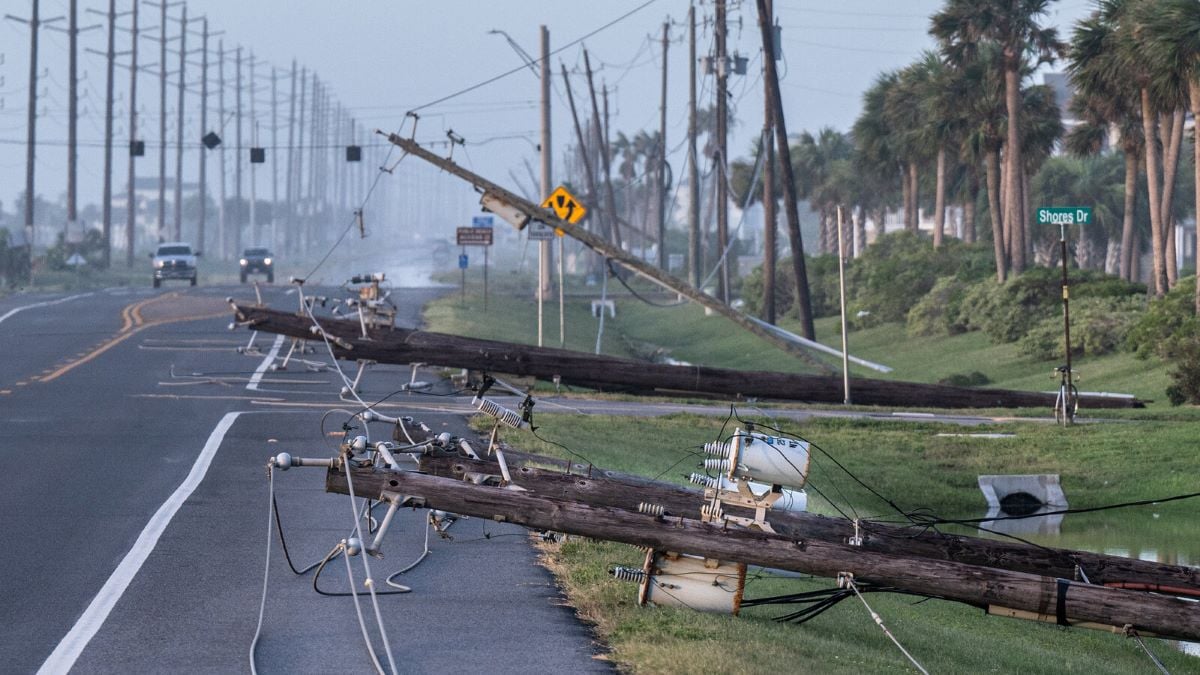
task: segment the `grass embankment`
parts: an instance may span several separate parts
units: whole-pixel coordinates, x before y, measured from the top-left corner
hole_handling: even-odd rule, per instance
[[[948,516],[982,516],[983,502],[975,481],[980,473],[1059,473],[1072,506],[1083,507],[1194,491],[1200,470],[1190,426],[1163,417],[1195,418],[1194,411],[1173,411],[1159,402],[1135,423],[1080,425],[1067,429],[1031,422],[1012,422],[975,429],[906,422],[827,420],[782,425],[836,457],[847,469],[906,510],[924,507]],[[582,617],[592,622],[622,668],[645,673],[810,671],[836,673],[893,672],[912,668],[853,598],[800,627],[770,620],[792,610],[788,607],[750,608],[739,619],[668,608],[638,608],[635,586],[613,580],[606,572],[614,564],[640,566],[641,552],[623,545],[573,540],[546,548],[546,558]],[[980,610],[939,600],[920,603],[909,597],[872,595],[867,598],[897,638],[931,672],[1127,673],[1155,670],[1134,642],[1119,636],[985,616]],[[681,415],[652,419],[543,414],[535,418],[540,434],[601,466],[676,481],[695,468],[697,446],[730,433],[737,422]],[[800,371],[804,365],[694,307],[652,309],[633,300],[618,300],[618,319],[606,322],[606,352],[631,356],[626,340],[671,345],[673,357],[710,365]],[[852,353],[896,367],[891,377],[933,382],[949,374],[981,370],[998,386],[1047,389],[1052,363],[1024,362],[1013,349],[993,346],[977,334],[932,340],[909,340],[899,325],[852,333]],[[1200,543],[1193,502],[1178,502],[1130,511],[1122,519],[1068,520],[1056,545],[1109,549],[1135,556],[1169,548],[1175,560],[1200,562]],[[470,295],[464,312],[455,295],[433,304],[426,316],[430,329],[524,342],[536,341],[536,308],[530,298],[495,295],[487,315]],[[826,456],[815,451],[809,504],[826,514],[853,504],[861,516],[898,517],[884,503],[870,497]],[[1089,389],[1108,389],[1162,400],[1165,368],[1122,355],[1082,363]],[[568,306],[568,347],[592,351],[597,323],[583,298]],[[828,579],[795,580],[752,575],[745,597],[754,598],[830,587]],[[1200,661],[1153,641],[1149,644],[1172,672],[1200,672]],[[532,452],[567,457],[567,451],[523,433],[509,432],[506,440]],[[936,434],[989,431],[1015,434],[1009,439],[984,439]],[[557,307],[547,304],[547,335],[557,339]],[[823,320],[817,331],[837,342],[836,323]]]

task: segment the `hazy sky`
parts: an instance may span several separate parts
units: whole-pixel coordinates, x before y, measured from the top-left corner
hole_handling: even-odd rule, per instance
[[[552,115],[556,170],[573,133],[558,65],[580,74],[586,45],[598,82],[609,85],[612,134],[658,128],[662,23],[670,20],[668,138],[673,164],[682,168],[687,96],[686,2],[682,0],[612,0],[605,2],[566,0],[405,2],[377,0],[189,0],[189,16],[207,16],[227,51],[239,45],[284,70],[295,60],[318,74],[368,128],[396,129],[406,112],[521,66],[521,59],[503,38],[488,31],[504,30],[530,54],[538,55],[538,25],[549,27],[552,50],[560,49],[631,11],[628,17],[551,57],[556,84]],[[782,89],[789,132],[830,126],[847,130],[859,112],[861,94],[879,72],[906,65],[933,42],[927,35],[928,15],[942,5],[941,0],[775,0],[783,37]],[[418,140],[443,140],[449,128],[467,139],[466,151],[455,156],[498,182],[511,185],[510,170],[526,182],[523,159],[535,160],[539,116],[537,79],[526,69],[462,95],[422,109]],[[3,20],[0,32],[0,198],[8,211],[24,185],[29,29],[20,23]],[[43,29],[39,60],[43,74],[38,135],[37,192],[52,201],[65,195],[67,70],[67,36]],[[751,58],[747,75],[730,77],[732,109],[737,118],[729,144],[732,156],[746,155],[762,119],[761,63],[754,2],[730,2],[729,50]],[[104,57],[81,53],[80,203],[98,202],[102,172]],[[158,78],[147,74],[138,81],[144,138],[157,139]],[[1065,30],[1092,5],[1082,0],[1056,2],[1047,21]],[[127,141],[123,98],[129,76],[118,68],[118,145]],[[197,97],[188,96],[185,140],[199,139]],[[83,9],[107,10],[105,0],[79,0],[81,26],[104,23],[103,17],[83,13]],[[80,36],[83,47],[104,51],[107,31],[98,28]],[[43,19],[66,14],[69,0],[40,0]],[[5,13],[29,16],[30,0],[0,0]],[[142,29],[157,31],[158,9],[142,4]],[[157,175],[156,150],[151,149],[139,166],[139,176]],[[699,29],[697,51],[701,56],[712,49],[711,25]],[[158,44],[144,41],[140,61],[158,62]],[[265,79],[257,102],[260,117],[269,112],[269,88]],[[585,82],[581,76],[574,80],[577,106],[587,105]],[[712,78],[701,80],[701,105],[712,104]],[[124,186],[125,156],[117,151],[115,185]],[[185,158],[185,180],[194,180],[195,160]],[[698,16],[711,16],[712,2],[697,4]],[[118,49],[127,48],[127,35],[118,33]],[[173,89],[168,95],[169,116],[175,108]],[[118,0],[118,10],[128,9],[131,0]],[[288,91],[287,79],[280,81],[281,96]]]

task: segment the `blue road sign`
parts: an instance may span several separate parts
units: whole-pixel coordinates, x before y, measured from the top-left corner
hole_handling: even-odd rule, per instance
[[[491,215],[484,215],[480,216],[472,216],[472,227],[485,227],[489,228],[493,227],[494,221],[494,217]]]
[[[469,259],[468,254],[460,254],[458,258],[458,265],[459,269],[467,269]]]

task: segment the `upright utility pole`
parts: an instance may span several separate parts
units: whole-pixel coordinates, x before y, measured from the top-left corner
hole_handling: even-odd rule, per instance
[[[176,149],[176,162],[174,188],[174,228],[173,237],[175,241],[182,241],[182,193],[183,149],[183,136],[185,120],[184,111],[186,79],[186,58],[187,54],[186,41],[188,21],[187,6],[183,5],[180,21],[179,66],[177,110]]]
[[[771,93],[767,102],[774,110],[773,121],[784,193],[784,201],[788,224],[788,230],[796,289],[796,307],[801,326],[801,335],[810,340],[815,340],[815,331],[804,257],[804,249],[799,224],[798,209],[786,127],[774,58],[774,44],[772,15],[767,7],[767,0],[756,0],[764,54],[773,58],[764,57],[766,85]]]
[[[539,30],[540,38],[540,67],[541,125],[540,148],[541,174],[539,199],[546,199],[553,188],[552,183],[551,116],[550,100],[551,78],[549,62],[549,33],[546,25],[541,25]],[[552,289],[551,278],[551,241],[541,240],[538,244],[539,255],[538,260],[538,346],[544,346],[543,317],[543,304]]]
[[[688,218],[689,234],[688,239],[689,253],[688,260],[691,284],[696,288],[700,288],[702,281],[701,241],[699,228],[700,210],[700,193],[697,142],[697,114],[696,27],[695,4],[689,7],[688,17],[689,31],[689,107],[688,130],[688,167],[689,175]]]
[[[102,265],[106,270],[111,266],[112,238],[112,184],[114,84],[116,55],[115,51],[116,11],[116,0],[109,0],[108,16],[108,29],[106,75],[104,163],[102,206],[102,234],[104,242]]]
[[[30,68],[28,98],[27,125],[26,180],[24,212],[26,243],[28,247],[30,267],[29,272],[29,281],[32,285],[32,264],[34,229],[35,173],[37,82],[38,31],[42,24],[57,20],[61,17],[44,21],[40,20],[38,0],[32,0],[31,15],[29,19],[6,15],[8,19],[26,23],[30,28]]]
[[[764,280],[762,304],[763,310],[763,320],[771,324],[776,324],[775,290],[777,251],[777,223],[775,185],[774,118],[769,86],[764,76],[764,101],[769,102],[764,107],[764,126],[761,138],[763,158],[762,180],[763,224],[764,233],[763,246],[763,276]],[[768,16],[772,16],[773,0],[767,0]],[[763,59],[774,59],[774,54],[763,51]]]
[[[271,156],[270,160],[272,189],[272,201],[269,244],[272,249],[278,249],[278,234],[277,229],[279,205],[278,157],[279,153],[278,142],[278,70],[271,65]]]
[[[166,229],[166,158],[168,150],[167,143],[166,105],[167,91],[167,44],[168,40],[167,31],[167,11],[169,7],[181,3],[163,0],[157,3],[147,3],[160,7],[160,32],[159,36],[160,50],[160,100],[159,133],[160,147],[158,205],[158,216],[157,229],[159,242],[164,239]]]
[[[716,53],[712,63],[716,74],[716,149],[714,153],[714,167],[717,173],[716,208],[717,223],[718,279],[718,295],[725,303],[729,304],[729,267],[726,256],[729,244],[728,220],[727,157],[728,112],[727,93],[729,64],[726,41],[726,0],[715,0],[715,45]]]
[[[242,47],[238,46],[235,53],[235,103],[236,107],[235,120],[236,124],[234,161],[235,167],[235,195],[233,216],[232,251],[233,256],[239,255],[242,248],[242,231],[241,210],[243,206],[242,191],[242,171],[244,147],[242,136],[243,119],[242,112],[242,94],[243,90],[242,71]]]
[[[206,147],[200,147],[199,156],[198,196],[199,200],[198,209],[197,244],[201,250],[206,250],[207,181],[207,155],[210,150]],[[210,35],[206,17],[202,22],[200,117],[200,127],[199,132],[202,136],[208,133],[208,125],[207,112],[209,107],[208,100],[208,58],[209,48],[208,44]]]
[[[225,94],[226,90],[225,71],[225,53],[222,40],[218,40],[218,133],[223,139],[218,151],[220,167],[219,172],[220,180],[219,187],[217,251],[219,257],[223,258],[227,250],[228,223],[227,216],[227,174],[226,151],[228,137],[225,131],[226,117]]]
[[[255,67],[256,63],[254,54],[251,50],[248,61],[248,91],[250,114],[249,125],[251,137],[250,147],[259,147],[258,124],[256,113],[257,83]],[[261,238],[257,218],[257,193],[256,184],[257,164],[252,161],[249,165],[250,196],[249,215],[251,236],[250,241],[251,246],[261,246]],[[241,246],[238,251],[233,253],[238,256]]]
[[[284,247],[289,254],[294,248],[294,186],[293,176],[295,153],[294,149],[295,129],[297,67],[296,60],[293,59],[291,69],[291,84],[289,100],[289,105],[286,166],[285,175],[286,184],[285,189],[286,218],[285,222]]]
[[[306,102],[308,81],[307,69],[302,67],[300,78],[300,97],[298,105],[297,139],[296,146],[296,162],[291,179],[295,185],[292,205],[289,206],[290,212],[296,219],[295,227],[289,233],[289,237],[294,242],[292,252],[307,251],[309,242],[304,238],[305,232],[303,212],[304,194],[302,181],[304,158]]]
[[[137,0],[132,0],[131,5],[132,20],[130,49],[131,55],[129,101],[129,136],[130,142],[127,181],[127,199],[126,206],[127,216],[125,237],[126,241],[126,267],[134,267],[134,257],[137,202],[135,186],[136,178],[136,158],[133,147],[137,139],[137,100],[138,50],[139,29]]]
[[[622,248],[620,231],[617,219],[614,194],[611,183],[611,165],[604,131],[599,111],[599,107],[594,86],[588,51],[584,49],[585,68],[592,105],[593,119],[593,125],[599,140],[598,145],[601,162],[601,168],[604,173],[605,181],[605,192],[604,197],[610,236],[613,244],[618,248]]]
[[[662,36],[662,67],[660,109],[660,131],[657,150],[656,191],[656,220],[658,244],[658,266],[664,270],[668,269],[668,260],[666,246],[666,188],[665,184],[666,170],[666,146],[668,69],[667,62],[669,43],[669,22],[664,22]]]
[[[77,0],[69,0],[68,25],[66,29],[51,25],[46,25],[49,29],[67,33],[69,42],[68,73],[68,99],[67,208],[67,220],[65,224],[64,239],[68,239],[72,233],[77,231],[77,170],[78,82],[78,34],[84,30],[89,30],[98,26],[79,28]]]

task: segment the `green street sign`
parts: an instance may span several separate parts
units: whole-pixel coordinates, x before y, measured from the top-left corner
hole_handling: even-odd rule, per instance
[[[1092,223],[1092,207],[1039,207],[1036,211],[1036,223],[1041,224],[1066,225],[1086,225]]]

